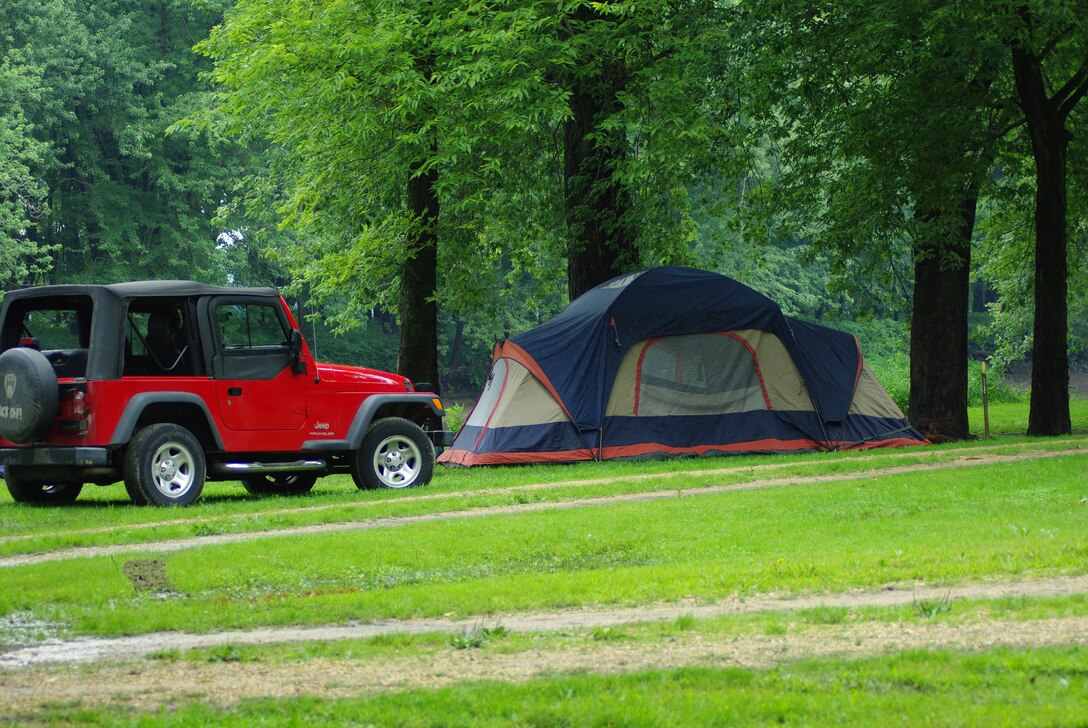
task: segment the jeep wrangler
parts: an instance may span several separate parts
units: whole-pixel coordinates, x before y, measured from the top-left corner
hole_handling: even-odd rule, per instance
[[[7,292],[0,309],[0,460],[9,492],[16,502],[63,503],[74,501],[86,482],[105,486],[122,480],[134,504],[189,505],[199,498],[206,480],[238,480],[254,494],[295,494],[309,491],[319,476],[349,472],[358,488],[404,488],[429,482],[434,468],[434,443],[441,444],[443,407],[437,394],[417,391],[406,377],[365,368],[316,362],[287,303],[274,289],[217,287],[185,281],[156,281],[98,285],[56,285]]]

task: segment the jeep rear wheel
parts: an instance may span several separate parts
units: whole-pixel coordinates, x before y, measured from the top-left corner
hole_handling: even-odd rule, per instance
[[[8,466],[5,473],[6,484],[13,501],[24,503],[60,505],[70,503],[76,500],[82,489],[84,483],[53,478],[36,478],[33,474],[18,466]]]
[[[242,484],[249,493],[259,495],[299,495],[309,492],[313,487],[317,479],[316,475],[305,473],[285,473],[281,474],[257,475],[242,479]]]
[[[389,488],[399,489],[428,483],[433,475],[435,457],[433,445],[419,426],[403,418],[390,417],[379,420],[371,425],[351,463],[351,476],[359,489]]]
[[[200,497],[204,484],[206,472],[205,456],[199,441],[185,428],[172,424],[155,424],[140,430],[132,440],[125,455],[123,468],[125,487],[134,503],[162,506],[183,506],[192,504]]]
[[[26,348],[12,348],[0,354],[0,435],[14,442],[31,443],[44,437],[52,427],[58,408],[58,386],[55,372],[47,358],[38,350]]]

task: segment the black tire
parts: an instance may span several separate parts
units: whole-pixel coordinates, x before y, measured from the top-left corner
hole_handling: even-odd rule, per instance
[[[58,403],[58,388],[56,375],[47,358],[38,350],[26,348],[12,348],[0,354],[0,435],[13,442],[30,443],[41,439],[49,432],[57,415]]]
[[[54,478],[36,478],[33,474],[18,466],[8,466],[5,471],[5,481],[12,499],[17,502],[44,505],[62,505],[74,502],[82,490],[84,483]]]
[[[204,452],[198,440],[185,428],[172,424],[154,424],[139,430],[131,441],[124,458],[123,469],[125,487],[134,503],[161,506],[184,506],[192,504],[200,497],[206,477],[206,462]]]
[[[352,478],[359,489],[390,488],[399,489],[428,484],[433,474],[435,457],[433,445],[420,427],[411,421],[396,417],[381,419],[373,423],[368,430],[359,449],[352,458],[351,469]]]
[[[310,492],[315,484],[318,476],[310,473],[284,473],[282,474],[256,475],[241,479],[242,484],[249,493],[259,495],[300,495]]]

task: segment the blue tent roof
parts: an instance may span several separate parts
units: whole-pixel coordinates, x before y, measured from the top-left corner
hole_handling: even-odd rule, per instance
[[[509,339],[530,354],[552,383],[579,430],[594,430],[602,428],[608,394],[626,350],[635,342],[655,336],[668,336],[754,328],[772,332],[785,344],[799,370],[818,413],[825,423],[839,422],[846,418],[860,369],[860,353],[854,336],[786,317],[771,299],[732,279],[714,273],[678,266],[665,266],[616,277],[586,292],[550,321]]]

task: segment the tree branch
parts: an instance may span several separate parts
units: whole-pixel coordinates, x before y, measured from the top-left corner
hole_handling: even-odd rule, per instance
[[[1071,33],[1072,33],[1076,26],[1070,25],[1062,31],[1054,36],[1048,44],[1042,49],[1038,55],[1039,59],[1042,60],[1046,58],[1056,48],[1059,43]]]
[[[1080,68],[1055,95],[1053,100],[1062,118],[1067,118],[1073,109],[1088,90],[1088,57],[1086,57]]]

